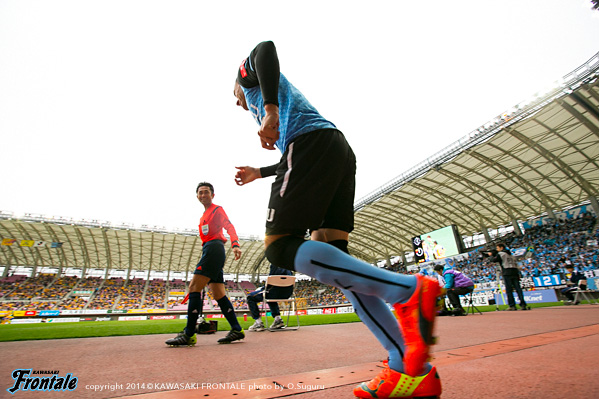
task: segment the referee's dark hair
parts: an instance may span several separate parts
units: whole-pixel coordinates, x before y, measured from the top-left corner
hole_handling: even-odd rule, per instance
[[[210,188],[211,194],[214,194],[214,188],[212,184],[207,182],[200,182],[197,187],[196,190],[196,194],[201,186],[205,186]]]

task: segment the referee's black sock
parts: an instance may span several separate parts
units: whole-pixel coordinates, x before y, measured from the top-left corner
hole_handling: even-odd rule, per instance
[[[226,295],[217,301],[222,313],[230,324],[232,329],[237,331],[241,331],[242,329],[238,321],[232,304]]]
[[[202,311],[203,304],[201,298],[201,292],[191,292],[189,295],[187,325],[185,329],[185,333],[187,336],[191,336],[195,333],[196,325],[199,315]]]

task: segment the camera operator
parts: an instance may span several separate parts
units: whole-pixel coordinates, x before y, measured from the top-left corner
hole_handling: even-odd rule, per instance
[[[516,262],[510,251],[504,245],[500,243],[496,245],[497,254],[488,251],[489,261],[494,263],[498,263],[501,269],[502,274],[506,289],[507,298],[509,307],[508,310],[513,311],[517,310],[513,294],[513,290],[515,289],[518,295],[520,302],[520,306],[522,310],[529,310],[530,308],[526,304],[520,282],[520,271]]]
[[[452,314],[456,316],[460,316],[467,315],[461,304],[459,297],[461,295],[466,295],[474,291],[474,285],[473,281],[461,272],[457,271],[450,267],[441,265],[435,265],[434,270],[438,275],[442,276],[445,282],[444,288],[447,290],[447,296],[453,308]]]

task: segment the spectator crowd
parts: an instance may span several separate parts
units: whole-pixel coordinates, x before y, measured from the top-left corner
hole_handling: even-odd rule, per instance
[[[181,280],[168,281],[157,279],[147,280],[139,278],[132,279],[64,276],[58,277],[53,274],[40,274],[33,277],[15,275],[0,279],[0,310],[66,310],[89,309],[153,309],[174,308],[180,303],[187,284]],[[588,213],[582,213],[578,218],[546,223],[528,228],[522,236],[512,233],[497,240],[506,245],[515,255],[523,277],[535,277],[554,274],[564,274],[566,266],[572,266],[581,273],[599,268],[599,231],[596,227],[596,217]],[[497,265],[490,262],[484,254],[494,248],[495,242],[473,250],[455,260],[455,269],[463,271],[478,285],[497,281]],[[350,303],[340,290],[309,279],[296,281],[296,298],[304,298],[308,307],[338,305]],[[239,283],[227,280],[226,285],[235,309],[248,309],[247,294],[257,288],[253,283],[246,281]],[[204,303],[204,309],[216,309],[217,305],[208,290]],[[397,263],[388,268],[395,272],[406,272],[406,265]]]

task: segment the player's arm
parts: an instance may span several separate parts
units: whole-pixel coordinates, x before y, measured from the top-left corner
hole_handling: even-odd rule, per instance
[[[489,262],[502,264],[502,259],[500,255],[501,254],[496,254],[498,255],[491,255],[489,258]],[[489,254],[491,254],[490,251]]]
[[[447,289],[453,288],[454,282],[454,275],[450,273],[447,273],[443,275],[443,276],[445,283],[445,284],[444,288]]]
[[[249,56],[242,64],[239,69],[237,79],[240,85],[247,88],[260,86],[261,93],[264,101],[265,115],[262,119],[261,127],[258,133],[261,139],[262,147],[271,150],[275,149],[274,145],[280,136],[278,131],[279,125],[278,91],[280,74],[280,67],[275,45],[272,41],[266,41],[257,45],[252,51]]]
[[[272,41],[266,41],[257,45],[252,51],[247,59],[242,64],[238,72],[237,80],[242,87],[248,88],[260,86],[263,99],[265,105],[270,104],[275,105],[278,109],[278,92],[280,72],[279,62],[275,46]]]
[[[235,181],[237,185],[241,186],[251,182],[259,178],[262,178],[272,176],[276,174],[276,170],[279,164],[279,163],[265,167],[257,168],[248,166],[236,167],[237,171],[235,177]]]
[[[217,211],[218,222],[218,225],[225,229],[229,235],[231,242],[231,246],[235,256],[235,260],[239,260],[241,256],[241,252],[239,240],[238,236],[234,227],[230,221],[223,208],[221,206]]]

